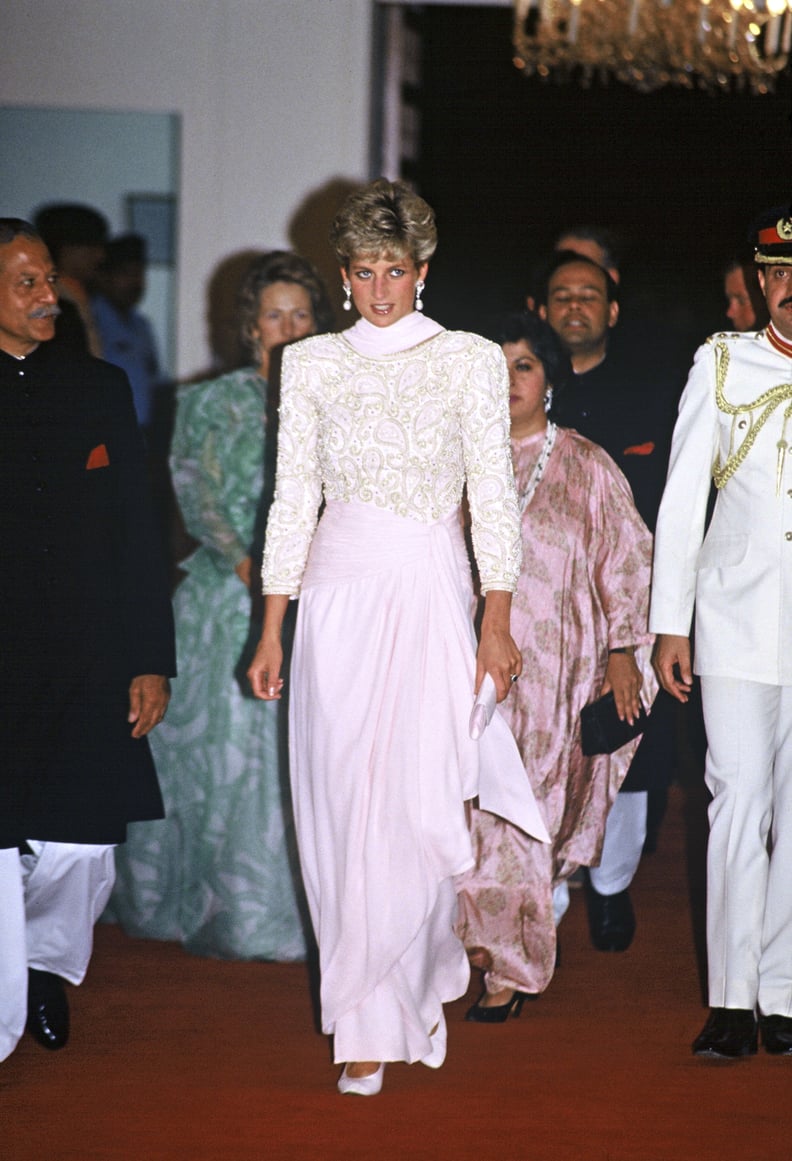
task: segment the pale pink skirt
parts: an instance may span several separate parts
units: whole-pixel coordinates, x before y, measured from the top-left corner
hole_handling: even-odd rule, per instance
[[[479,747],[468,734],[475,664],[470,571],[457,510],[435,524],[424,524],[363,503],[329,503],[313,540],[301,594],[291,674],[290,737],[292,789],[302,869],[320,952],[323,1031],[335,1036],[335,1060],[419,1060],[430,1052],[429,1033],[440,1020],[442,1004],[465,993],[470,973],[463,946],[453,933],[456,903],[452,876],[473,865],[463,803],[478,792]]]

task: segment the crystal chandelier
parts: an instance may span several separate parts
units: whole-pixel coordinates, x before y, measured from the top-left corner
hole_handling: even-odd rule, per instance
[[[613,76],[641,91],[650,92],[666,84],[715,91],[746,87],[756,94],[772,91],[777,74],[787,66],[792,40],[792,0],[515,0],[514,41],[515,65],[529,75],[562,79],[574,76],[584,84]]]

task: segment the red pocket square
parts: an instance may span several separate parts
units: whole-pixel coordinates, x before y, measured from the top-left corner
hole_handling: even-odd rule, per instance
[[[90,470],[109,466],[109,457],[105,444],[100,444],[93,448],[88,457],[86,464],[86,470]]]
[[[623,452],[624,455],[628,455],[647,456],[652,454],[655,449],[655,445],[653,441],[648,441],[642,444],[628,446]]]

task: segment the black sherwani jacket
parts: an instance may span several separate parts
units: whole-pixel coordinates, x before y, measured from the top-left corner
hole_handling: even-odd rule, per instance
[[[673,380],[663,375],[662,364],[654,367],[648,359],[639,365],[636,361],[609,354],[601,363],[587,372],[574,376],[569,388],[561,393],[552,415],[564,426],[572,427],[588,438],[604,447],[624,473],[632,489],[636,507],[649,528],[653,531],[664,486],[678,393]],[[651,790],[667,786],[675,767],[676,702],[661,689],[656,698],[649,721],[620,792]]]
[[[664,487],[678,395],[675,384],[662,379],[651,367],[640,366],[624,357],[609,355],[592,370],[573,376],[571,383],[560,394],[551,414],[562,426],[571,427],[605,449],[623,472],[631,486],[636,506],[650,530],[654,531],[657,512]]]
[[[119,369],[53,343],[44,343],[21,362],[0,351],[0,553],[0,847],[14,846],[26,839],[107,844],[124,840],[128,821],[162,817],[162,803],[147,739],[132,739],[127,719],[129,681],[140,674],[175,674],[173,623],[164,564],[150,508],[143,449],[127,379]]]

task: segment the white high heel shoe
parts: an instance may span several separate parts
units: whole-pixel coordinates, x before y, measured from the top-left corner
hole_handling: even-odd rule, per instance
[[[427,1067],[437,1069],[441,1067],[445,1060],[447,1047],[447,1026],[442,1010],[434,1032],[430,1034],[431,1050],[421,1061]]]
[[[367,1076],[357,1078],[348,1076],[346,1064],[337,1084],[339,1093],[366,1096],[376,1095],[381,1091],[384,1074],[384,1063],[380,1063],[378,1069],[373,1073]]]

